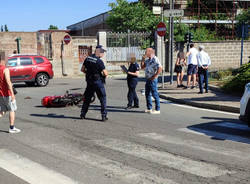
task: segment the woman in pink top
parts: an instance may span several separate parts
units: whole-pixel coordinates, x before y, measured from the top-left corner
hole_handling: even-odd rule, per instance
[[[15,113],[16,109],[17,109],[15,96],[13,90],[12,84],[10,78],[10,73],[8,68],[6,68],[5,52],[0,52],[0,117],[2,117],[5,113],[9,111],[9,121],[10,125],[9,129],[9,133],[18,133],[22,130],[17,129],[14,125],[15,117]]]

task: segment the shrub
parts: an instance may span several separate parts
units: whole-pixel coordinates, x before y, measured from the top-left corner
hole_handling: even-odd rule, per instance
[[[247,83],[250,82],[250,64],[246,64],[241,67],[233,72],[235,75],[233,77],[226,81],[222,88],[225,91],[231,93],[242,93],[244,92],[244,88]]]

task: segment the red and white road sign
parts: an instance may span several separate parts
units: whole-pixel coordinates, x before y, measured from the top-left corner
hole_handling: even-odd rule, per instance
[[[157,34],[162,37],[163,36],[165,36],[166,32],[166,27],[165,23],[161,22],[157,25]]]
[[[69,44],[71,40],[71,37],[69,35],[65,35],[64,40],[65,44]]]

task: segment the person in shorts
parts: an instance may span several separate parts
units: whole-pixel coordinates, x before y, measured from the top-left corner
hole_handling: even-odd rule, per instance
[[[190,88],[191,79],[192,77],[193,81],[191,89],[195,88],[196,84],[196,75],[198,71],[198,66],[197,68],[198,63],[197,58],[198,50],[195,48],[193,43],[191,44],[190,45],[190,49],[188,53],[186,54],[188,67],[187,72],[187,84],[186,88]]]
[[[6,61],[5,52],[1,52],[0,50],[0,117],[1,117],[7,112],[9,112],[9,121],[10,125],[9,129],[9,133],[18,133],[22,130],[16,128],[14,125],[15,119],[15,112],[17,109],[16,103],[16,99],[13,90],[12,83],[10,79],[10,72],[8,68],[6,66]]]
[[[174,71],[177,73],[177,88],[184,87],[186,87],[182,84],[183,80],[184,72],[184,67],[186,64],[185,56],[183,51],[179,51],[179,54],[178,52],[177,57]]]

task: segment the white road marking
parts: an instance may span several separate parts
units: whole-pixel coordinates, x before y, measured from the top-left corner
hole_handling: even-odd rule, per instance
[[[208,109],[196,107],[192,106],[179,104],[175,103],[167,103],[170,101],[163,102],[162,100],[162,103],[174,105],[180,107],[191,109],[199,110],[204,111],[216,113],[225,114],[234,116],[238,116],[241,114],[237,113],[232,113],[223,111]]]
[[[214,131],[207,130],[199,128],[192,127],[192,129],[184,128],[178,129],[178,131],[189,133],[201,135],[209,137],[212,137],[220,139],[234,141],[244,143],[250,144],[250,138],[248,138],[240,136],[234,135],[223,133],[218,132]]]
[[[141,133],[143,134],[138,134],[138,136],[150,139],[172,144],[190,147],[195,149],[204,151],[218,154],[223,155],[230,156],[245,160],[248,159],[250,159],[250,156],[248,152],[247,153],[238,151],[239,150],[233,150],[225,148],[215,146],[198,142],[192,140],[182,139],[177,137],[173,137],[168,135],[163,135],[155,133]]]
[[[222,123],[216,123],[212,125],[214,125],[222,127],[230,128],[235,129],[249,131],[250,133],[250,129],[247,125],[236,123],[228,122],[224,122]]]
[[[28,159],[8,150],[4,149],[0,149],[0,167],[25,181],[31,184],[75,184],[79,182],[74,181],[68,177],[56,172],[37,163]]]
[[[66,147],[63,145],[57,144],[49,145],[45,144],[47,145],[41,145],[37,146],[37,147],[50,153],[65,157],[66,156],[75,160],[78,162],[80,161],[83,165],[87,165],[92,166],[96,168],[103,169],[105,172],[105,176],[116,178],[125,181],[123,182],[134,183],[153,184],[151,183],[160,184],[177,184],[177,183],[169,179],[163,178],[160,177],[145,171],[139,170],[128,166],[124,164],[117,161],[111,160],[95,154],[84,151],[78,152],[80,151],[74,151],[70,147]]]
[[[100,146],[106,147],[110,149],[118,151],[144,159],[172,168],[186,172],[191,174],[208,178],[211,178],[219,176],[234,173],[232,172],[227,170],[221,169],[215,165],[203,162],[197,161],[187,158],[181,156],[177,156],[173,154],[156,150],[142,145],[136,144],[129,142],[116,139],[107,139],[103,140],[95,140],[94,143]]]

